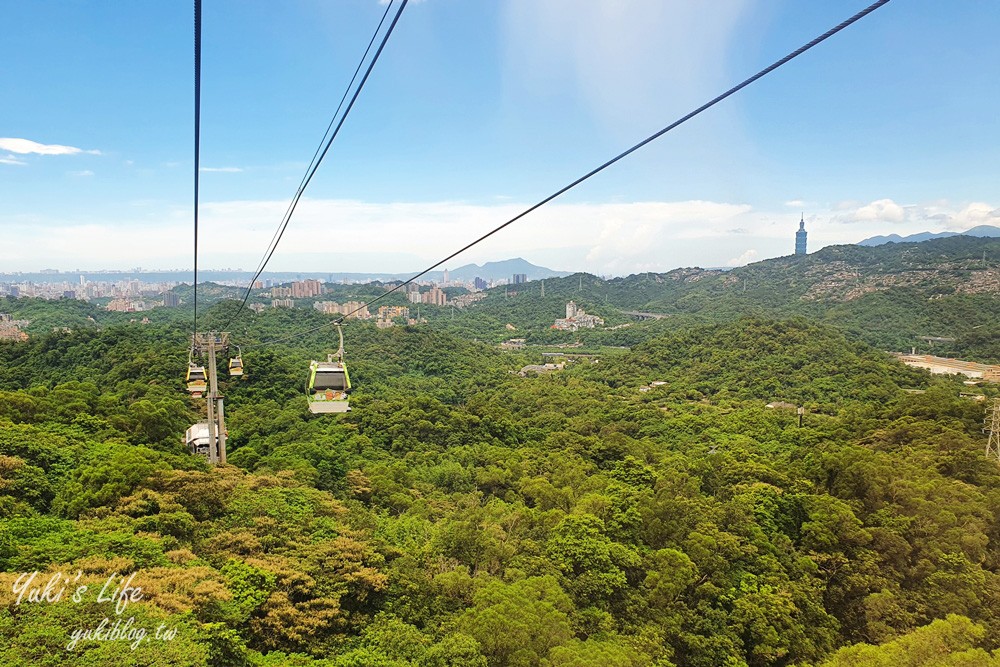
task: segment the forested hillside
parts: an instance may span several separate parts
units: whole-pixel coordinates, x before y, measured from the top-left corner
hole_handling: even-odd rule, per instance
[[[851,337],[886,350],[906,351],[915,346],[933,354],[966,357],[989,363],[1000,362],[1000,337],[994,324],[1000,316],[1000,239],[959,236],[916,243],[888,244],[876,247],[831,246],[809,255],[774,258],[731,270],[677,269],[664,274],[648,273],[607,280],[584,274],[545,280],[545,297],[541,298],[541,281],[506,289],[495,288],[488,299],[473,306],[468,322],[478,324],[477,335],[486,337],[497,330],[495,323],[511,322],[533,342],[551,342],[566,339],[568,334],[547,330],[570,298],[607,321],[608,327],[631,321],[620,311],[641,311],[669,315],[668,321],[633,325],[668,330],[698,322],[730,321],[748,315],[779,317],[804,316],[840,329]],[[587,342],[630,345],[647,336],[626,330],[585,330],[575,336]],[[955,339],[927,343],[925,337]]]
[[[353,411],[343,416],[309,414],[304,391],[309,358],[319,358],[335,346],[330,328],[294,337],[331,319],[311,311],[274,310],[237,320],[247,376],[224,381],[230,464],[213,468],[184,450],[182,436],[204,405],[183,390],[190,322],[107,323],[0,345],[0,554],[5,604],[0,614],[0,665],[252,665],[442,667],[981,665],[1000,664],[1000,521],[1000,467],[983,457],[983,403],[961,395],[963,383],[906,368],[878,350],[832,326],[767,315],[636,324],[632,351],[569,363],[561,372],[523,377],[510,372],[538,359],[528,352],[508,353],[472,339],[471,309],[453,322],[445,311],[425,326],[386,329],[355,323],[345,326]],[[62,600],[16,602],[20,575],[35,572],[38,589],[57,572],[68,578]],[[106,580],[131,576],[142,594],[120,611],[96,596]],[[97,641],[72,634],[107,619],[131,622],[131,639]],[[235,306],[224,302],[203,315],[205,327],[222,326]],[[47,315],[77,317],[76,305],[53,302]],[[801,427],[795,410],[764,407],[774,400],[805,407]]]

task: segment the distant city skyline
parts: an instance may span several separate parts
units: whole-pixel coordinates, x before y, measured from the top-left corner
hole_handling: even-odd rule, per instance
[[[424,268],[867,5],[867,0],[803,4],[788,0],[718,0],[710,14],[683,0],[500,0],[494,3],[430,2],[410,3],[335,146],[315,177],[268,268],[277,271],[400,273]],[[889,2],[888,6],[458,258],[458,264],[519,255],[560,270],[618,275],[691,266],[733,266],[792,253],[788,235],[804,209],[811,250],[880,235],[964,230],[1000,221],[999,167],[992,148],[1000,139],[994,72],[1000,67],[1000,3]],[[168,3],[67,3],[40,0],[8,6],[0,57],[17,64],[0,83],[5,105],[0,135],[1,271],[192,265],[192,55],[190,7]],[[221,0],[204,7],[200,267],[257,267],[384,6],[378,2],[332,3],[309,0],[288,7]]]

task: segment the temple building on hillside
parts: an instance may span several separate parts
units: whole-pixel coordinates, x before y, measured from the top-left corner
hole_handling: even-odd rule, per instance
[[[597,316],[588,314],[573,301],[566,304],[566,318],[556,319],[551,328],[556,329],[572,331],[582,328],[594,328],[598,326],[604,326],[604,320]]]

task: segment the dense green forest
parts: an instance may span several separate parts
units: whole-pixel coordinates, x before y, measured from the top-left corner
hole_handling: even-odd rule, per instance
[[[630,350],[571,362],[559,372],[521,377],[512,372],[537,360],[533,352],[501,352],[488,337],[510,336],[492,298],[457,315],[435,308],[427,325],[380,330],[358,322],[345,327],[354,410],[343,416],[309,414],[304,389],[308,362],[335,348],[334,333],[328,317],[306,309],[244,313],[232,328],[248,371],[244,379],[224,379],[230,464],[213,468],[184,449],[182,435],[204,407],[183,389],[191,324],[184,308],[153,310],[148,326],[90,311],[76,302],[21,302],[48,322],[90,322],[0,347],[0,566],[5,602],[0,618],[0,665],[249,665],[453,667],[1000,665],[1000,466],[984,457],[983,404],[959,381],[907,368],[844,327],[793,313],[700,312],[605,332],[628,332]],[[142,593],[120,611],[96,592],[131,576]],[[75,635],[106,619],[131,625],[126,639],[98,641]],[[202,314],[202,328],[222,327],[237,305],[224,300]],[[60,572],[48,600],[31,599],[24,574],[39,588]],[[764,407],[774,400],[804,407],[801,426],[795,410]],[[602,298],[594,294],[578,301],[601,316]],[[566,298],[555,279],[545,284],[556,305]],[[567,291],[587,280],[564,278]]]

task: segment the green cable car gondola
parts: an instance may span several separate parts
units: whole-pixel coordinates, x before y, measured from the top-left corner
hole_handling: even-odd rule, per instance
[[[307,393],[310,411],[314,414],[343,413],[350,410],[348,396],[351,386],[348,370],[344,361],[343,333],[338,324],[338,331],[340,339],[340,346],[336,355],[328,355],[327,361],[311,361]]]

